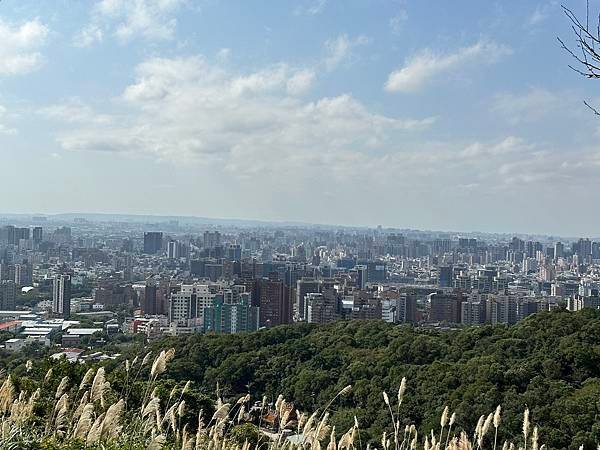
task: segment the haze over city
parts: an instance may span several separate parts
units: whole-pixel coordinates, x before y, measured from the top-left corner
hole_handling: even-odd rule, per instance
[[[600,104],[594,85],[568,68],[573,61],[555,37],[574,43],[569,21],[556,1],[495,2],[331,1],[266,2],[157,0],[73,2],[4,1],[0,4],[0,164],[4,169],[1,184],[12,192],[1,204],[2,213],[98,212],[189,216],[445,230],[538,233],[574,236],[595,235],[600,212],[593,206],[599,186],[598,120],[583,103]],[[584,15],[585,2],[566,1],[565,5]],[[600,3],[592,0],[590,10],[596,10]]]

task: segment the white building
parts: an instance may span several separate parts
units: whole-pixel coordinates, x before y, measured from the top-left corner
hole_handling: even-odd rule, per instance
[[[216,293],[216,289],[211,289],[211,285],[195,283],[188,285],[181,285],[179,292],[171,294],[169,304],[169,319],[170,323],[175,324],[179,327],[202,328],[204,323],[203,313],[205,308],[211,307]]]
[[[24,339],[13,338],[6,341],[5,342],[5,349],[10,352],[15,352],[21,350],[26,344],[26,340]]]

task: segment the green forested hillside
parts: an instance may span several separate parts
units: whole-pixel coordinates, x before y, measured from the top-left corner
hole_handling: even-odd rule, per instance
[[[533,423],[540,427],[540,440],[552,448],[576,448],[582,444],[592,449],[600,439],[600,311],[587,310],[577,313],[562,311],[537,314],[515,326],[486,326],[451,332],[425,331],[378,322],[361,321],[339,322],[323,326],[301,325],[279,327],[250,334],[228,335],[192,335],[165,339],[156,344],[157,348],[176,347],[176,356],[165,375],[176,380],[191,380],[208,395],[218,387],[224,396],[249,392],[258,399],[264,394],[274,398],[281,393],[301,410],[312,411],[325,404],[344,386],[353,384],[352,394],[335,401],[332,420],[342,430],[349,429],[356,414],[366,434],[376,437],[390,424],[383,404],[381,391],[395,393],[403,376],[408,378],[408,388],[403,407],[405,415],[423,430],[439,429],[439,417],[445,405],[457,413],[457,425],[471,431],[480,417],[502,404],[504,420],[501,439],[513,439],[520,433],[523,409],[529,406]]]

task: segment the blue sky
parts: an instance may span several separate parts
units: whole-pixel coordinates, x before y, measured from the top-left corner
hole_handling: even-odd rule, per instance
[[[556,1],[328,0],[271,1],[167,0],[38,1],[5,0],[0,3],[0,159],[4,212],[111,212],[284,220],[353,225],[377,225],[430,229],[531,232],[573,235],[597,235],[600,216],[596,198],[600,188],[600,121],[581,103],[585,100],[600,105],[599,82],[585,80],[566,67],[571,61],[556,40],[557,35],[572,43],[568,21]],[[585,0],[565,1],[579,15],[585,12]],[[591,1],[592,16],[600,12],[600,1]]]

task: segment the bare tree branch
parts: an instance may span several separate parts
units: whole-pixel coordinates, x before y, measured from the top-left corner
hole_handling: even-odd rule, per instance
[[[585,25],[579,20],[575,13],[565,6],[561,5],[564,13],[571,23],[571,27],[575,36],[575,50],[565,44],[565,42],[559,37],[557,38],[562,48],[577,61],[576,66],[571,65],[567,66],[577,73],[587,78],[594,79],[600,78],[600,13],[598,17],[595,29],[590,28],[589,0],[586,3],[586,12]],[[600,116],[599,110],[593,107],[585,100],[584,103],[595,115]]]

